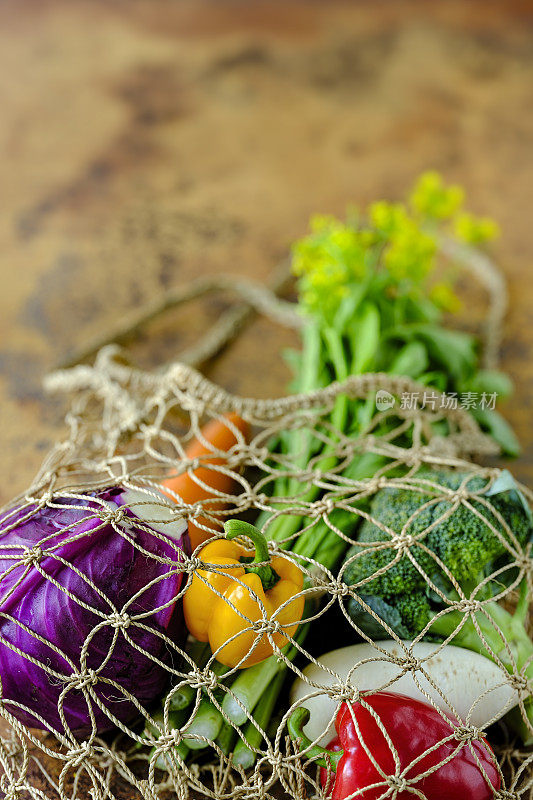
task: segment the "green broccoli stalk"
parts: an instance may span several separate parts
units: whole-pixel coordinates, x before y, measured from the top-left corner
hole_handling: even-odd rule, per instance
[[[531,512],[509,473],[503,471],[494,482],[479,475],[461,472],[425,471],[418,474],[416,485],[385,488],[376,494],[371,507],[371,518],[362,523],[357,542],[349,552],[344,571],[344,580],[357,594],[349,599],[348,612],[359,631],[375,639],[394,633],[402,638],[412,639],[418,636],[449,641],[490,658],[521,678],[533,679],[533,644],[525,628],[528,610],[527,582],[517,562],[523,564],[532,535]],[[512,587],[521,589],[514,614],[499,604],[498,599]],[[522,720],[519,732],[524,740],[533,740],[533,703],[527,701],[526,708],[529,725]]]

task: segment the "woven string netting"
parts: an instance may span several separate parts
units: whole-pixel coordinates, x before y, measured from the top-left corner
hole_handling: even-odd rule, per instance
[[[334,429],[329,420],[336,398],[343,393],[353,403],[383,389],[395,395],[426,390],[407,379],[378,375],[355,377],[312,394],[272,400],[252,400],[231,396],[188,366],[177,363],[156,374],[130,369],[110,346],[101,351],[93,367],[82,366],[51,376],[48,387],[71,393],[67,438],[52,450],[30,488],[5,510],[25,508],[28,513],[116,485],[140,491],[148,503],[170,508],[176,520],[186,517],[212,533],[218,522],[237,516],[253,520],[259,512],[272,512],[264,532],[282,515],[301,516],[303,528],[310,531],[323,522],[348,546],[352,541],[334,521],[339,510],[380,525],[368,510],[373,495],[388,487],[407,488],[448,504],[447,517],[461,507],[474,508],[503,546],[508,566],[514,566],[513,580],[495,598],[511,609],[517,602],[517,585],[526,576],[531,597],[533,563],[528,550],[520,544],[504,519],[482,513],[500,471],[475,465],[471,458],[494,454],[494,446],[465,411],[445,408],[438,391],[430,408],[406,410],[399,404],[375,414],[369,426],[354,437]],[[201,699],[208,697],[228,722],[223,697],[231,695],[232,669],[221,677],[213,668],[215,654],[201,670],[191,661],[186,644],[160,634],[170,655],[158,664],[168,673],[168,689],[159,702],[165,713],[158,720],[116,681],[105,678],[105,688],[137,705],[138,718],[125,725],[107,710],[116,732],[99,736],[94,720],[83,740],[75,737],[59,708],[62,725],[44,733],[19,722],[20,707],[3,692],[0,713],[5,721],[0,745],[0,790],[7,800],[22,798],[109,798],[129,796],[151,799],[163,797],[262,798],[280,796],[280,791],[293,798],[323,797],[316,766],[288,738],[286,720],[294,707],[284,692],[274,729],[262,733],[253,769],[243,771],[212,741],[191,764],[180,757],[179,742],[199,743],[202,737],[189,731]],[[266,636],[279,659],[287,664],[286,687],[297,677],[309,684],[300,705],[322,693],[331,699],[331,717],[323,722],[326,731],[342,700],[364,700],[365,686],[330,670],[321,681],[312,681],[300,670],[324,651],[366,638],[346,613],[350,598],[358,598],[370,615],[377,616],[362,598],[364,585],[346,585],[344,565],[333,573],[311,558],[299,562],[289,548],[299,533],[269,545],[270,551],[300,564],[307,577],[303,591],[312,628],[337,606],[353,633],[352,640],[324,641],[320,649],[293,638],[300,657],[290,662],[271,637],[278,631],[275,617],[248,623],[256,644]],[[234,430],[238,442],[226,453],[211,449],[223,462],[202,465],[233,477],[235,491],[198,504],[174,503],[157,492],[161,478],[186,471],[193,475],[199,463],[186,459],[187,444],[200,435],[203,423],[234,410],[251,424],[252,436],[248,442]],[[453,704],[425,667],[444,645],[435,643],[426,657],[416,658],[412,649],[391,633],[396,645],[392,650],[375,645],[376,673],[385,662],[393,670],[378,688],[393,690],[397,680],[410,674],[425,697],[445,717],[458,714]],[[51,681],[64,686],[59,707],[73,690],[82,694],[89,709],[107,713],[100,692],[101,668],[86,669],[92,639],[88,636],[78,656],[62,674],[41,662]],[[533,755],[506,739],[503,728],[496,751],[501,770],[502,787],[495,798],[533,797]],[[114,609],[107,615],[88,605],[111,634],[110,650],[132,644],[135,630],[145,630],[152,608],[134,615],[128,607]],[[30,551],[0,543],[1,556],[13,561],[6,573],[19,569],[21,582],[29,569],[37,570],[43,583],[54,580],[41,565],[56,549],[53,535],[47,535]],[[499,675],[492,691],[501,694],[501,711],[516,702],[525,717],[524,702],[532,691],[521,669],[508,670],[486,641]],[[285,431],[295,431],[332,457],[326,470],[318,455],[302,467],[295,456],[273,455],[268,446]],[[378,547],[390,549],[392,559],[415,558],[430,532],[426,529],[410,535],[408,530],[396,530]],[[419,783],[399,765],[393,773],[382,775],[382,798],[395,798],[402,790],[424,799]],[[454,754],[480,735],[473,710],[451,728]],[[186,577],[172,601],[178,603],[201,565],[198,548],[170,565]],[[370,477],[352,481],[344,475],[346,467],[369,453],[381,456],[381,467]],[[176,690],[186,685],[193,689],[193,702],[180,726],[171,725],[170,708]],[[105,524],[138,546],[122,514],[105,513],[103,522],[82,535],[96,538]],[[449,607],[474,620],[486,601],[460,595]],[[444,470],[467,474],[455,491],[438,481]],[[284,475],[290,488],[282,498],[269,496],[275,478]],[[15,648],[2,634],[4,624],[20,624],[3,609],[0,647]],[[319,500],[308,500],[311,485],[320,486]],[[60,587],[74,604],[87,601]],[[424,573],[430,589],[442,595],[442,590]],[[481,726],[484,730],[501,715],[497,712]],[[426,549],[439,569],[444,568],[436,554]],[[520,487],[529,503],[533,497],[527,488]],[[223,574],[231,574],[231,567],[217,567]],[[482,488],[469,478],[483,477]],[[392,752],[395,747],[380,723]],[[86,516],[95,518],[94,508],[88,507]],[[2,589],[2,606],[8,598]]]
[[[475,466],[468,459],[474,454],[493,452],[492,446],[465,411],[441,410],[438,395],[434,410],[407,411],[397,407],[376,414],[370,427],[354,439],[332,429],[327,419],[340,392],[352,399],[363,398],[381,388],[397,395],[419,388],[409,380],[382,375],[366,375],[316,393],[270,401],[247,400],[230,396],[189,367],[176,365],[157,376],[123,367],[110,349],[101,353],[95,366],[64,372],[54,380],[75,394],[69,416],[70,436],[50,454],[31,489],[14,503],[31,507],[117,483],[146,492],[146,500],[173,507],[175,515],[214,520],[270,509],[275,517],[289,512],[306,518],[308,528],[325,519],[340,538],[348,538],[331,520],[337,508],[370,518],[359,502],[388,486],[412,487],[459,505],[481,500],[500,472]],[[12,732],[1,741],[4,797],[80,797],[113,798],[116,776],[131,783],[131,797],[156,798],[170,790],[182,798],[192,790],[209,797],[269,797],[274,784],[280,784],[291,798],[320,795],[315,765],[309,765],[287,737],[286,720],[291,709],[287,700],[276,733],[266,734],[258,748],[256,766],[246,773],[233,766],[214,743],[207,758],[191,764],[182,761],[175,746],[196,736],[188,733],[189,718],[176,731],[165,718],[149,731],[141,724],[121,725],[113,738],[91,735],[78,742],[67,727],[44,736],[18,722],[10,699],[4,698],[0,709]],[[248,444],[241,438],[215,469],[229,473],[236,482],[236,492],[200,507],[174,506],[152,491],[165,474],[197,468],[184,457],[188,441],[199,435],[202,422],[235,410],[251,423],[254,434]],[[167,711],[176,687],[188,682],[197,695],[189,711],[191,719],[204,693],[222,711],[223,694],[231,693],[230,673],[219,679],[209,664],[200,670],[188,661],[183,648],[169,640],[168,645],[177,657],[167,667],[171,684],[164,703]],[[357,596],[362,587],[345,585],[342,568],[335,575],[308,558],[303,565],[309,580],[303,594],[314,599],[312,625],[336,603],[344,613],[350,596]],[[325,446],[337,462],[330,470],[317,472],[312,460],[305,470],[284,457],[270,458],[267,444],[283,430],[300,430]],[[397,666],[397,677],[411,670],[431,703],[446,707],[446,696],[425,669],[425,659],[418,660],[398,639],[395,653],[376,650],[376,658]],[[500,797],[528,797],[531,757],[508,745],[499,752],[506,790]],[[515,603],[518,580],[531,573],[531,561],[503,520],[497,526],[492,518],[486,522],[505,545],[511,563],[517,565],[516,579],[498,595],[502,602]],[[454,493],[427,475],[427,468],[463,470],[489,479],[483,491],[469,489],[468,482]],[[359,687],[334,672],[323,683],[309,682],[309,697],[323,690],[335,703],[358,696]],[[342,476],[345,465],[367,453],[381,454],[385,465],[370,479],[351,481]],[[89,705],[97,703],[98,668],[88,676],[81,661],[63,676],[65,683],[82,691]],[[145,624],[146,614],[129,615],[127,607],[103,620],[121,637],[129,640],[135,627]],[[56,760],[59,773],[33,786],[39,751]],[[511,675],[501,664],[500,686],[509,685],[524,701],[529,686],[517,669]],[[410,785],[403,772],[383,777],[383,797],[392,797]],[[456,748],[466,747],[480,733],[468,718],[456,727]],[[294,490],[284,498],[269,498],[273,478],[281,473],[292,479]],[[406,555],[418,545],[397,530],[388,544],[395,553]],[[297,664],[287,661],[289,674],[302,676],[300,667],[317,655],[307,651],[304,641]],[[189,577],[200,566],[197,552],[175,565]],[[38,565],[35,554],[9,549],[14,564]],[[464,615],[471,615],[484,605],[464,598],[453,605]],[[252,626],[258,638],[275,633],[275,618]],[[302,501],[311,483],[319,481],[323,491],[319,501]],[[271,545],[271,550],[293,559],[289,541]],[[41,541],[39,558],[54,552],[54,538]],[[433,435],[433,425],[445,419],[448,435]],[[375,436],[375,429],[389,420],[388,435]],[[150,710],[138,706],[139,716],[151,721]],[[155,761],[164,757],[168,771],[157,770]],[[382,687],[394,690],[395,679],[387,678]],[[110,521],[121,532],[123,518]],[[413,797],[424,797],[413,782]],[[98,527],[85,535],[98,536]],[[416,540],[424,542],[425,530]]]

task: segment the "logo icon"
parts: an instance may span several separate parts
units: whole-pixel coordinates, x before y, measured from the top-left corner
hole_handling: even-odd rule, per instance
[[[379,411],[385,411],[390,409],[394,407],[396,401],[393,395],[387,391],[381,389],[376,392],[376,406]]]

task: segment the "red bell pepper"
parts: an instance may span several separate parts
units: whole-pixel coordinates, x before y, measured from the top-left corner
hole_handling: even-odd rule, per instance
[[[303,750],[321,766],[321,784],[326,787],[329,767],[329,784],[332,800],[356,799],[375,800],[385,796],[401,800],[412,800],[417,796],[433,800],[490,800],[502,784],[492,749],[484,740],[457,736],[453,720],[449,721],[430,705],[401,695],[388,692],[378,692],[364,698],[363,702],[343,703],[337,715],[335,725],[337,737],[325,748],[312,744],[302,730],[309,717],[309,711],[303,707],[296,709],[289,719],[288,726],[292,739],[299,740]],[[375,717],[380,720],[398,755],[398,764]],[[396,788],[396,794],[385,794],[390,787]],[[440,764],[429,776],[424,773]],[[410,785],[416,792],[408,791]]]

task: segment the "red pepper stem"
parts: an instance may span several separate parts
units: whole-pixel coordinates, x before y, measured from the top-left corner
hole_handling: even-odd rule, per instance
[[[308,722],[310,715],[309,709],[303,707],[298,707],[291,715],[288,719],[287,724],[288,730],[291,737],[294,741],[299,742],[301,750],[306,750],[306,756],[310,759],[312,758],[316,764],[327,769],[331,768],[334,773],[336,771],[338,764],[343,755],[344,750],[332,751],[318,745],[313,745],[311,741],[303,731],[303,726]]]
[[[224,529],[227,539],[233,539],[239,536],[245,536],[251,539],[255,547],[255,555],[253,559],[241,558],[241,562],[246,565],[245,572],[253,572],[259,576],[265,591],[271,588],[276,584],[280,577],[273,568],[269,565],[270,559],[270,554],[265,536],[254,526],[249,523],[242,520],[232,519],[224,522]]]

